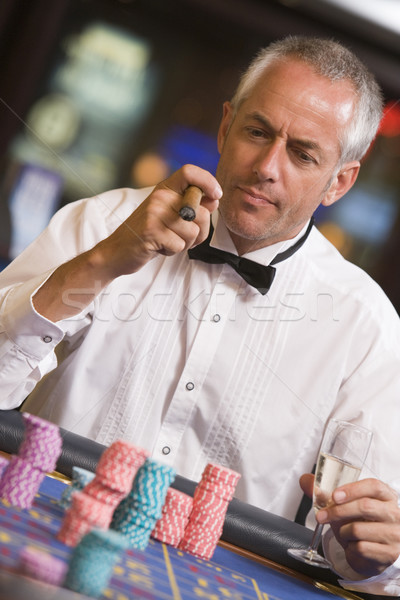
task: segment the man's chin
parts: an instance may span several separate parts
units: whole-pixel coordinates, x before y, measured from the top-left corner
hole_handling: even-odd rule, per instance
[[[267,231],[267,225],[261,229],[259,221],[252,222],[248,219],[241,218],[237,219],[226,219],[223,217],[226,226],[230,233],[245,240],[257,242],[261,242],[268,237],[269,229]]]

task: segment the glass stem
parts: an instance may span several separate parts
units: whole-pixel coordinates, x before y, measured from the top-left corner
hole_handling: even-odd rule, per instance
[[[324,524],[318,523],[316,527],[315,528],[311,542],[311,543],[308,550],[311,557],[314,553],[317,553],[321,538],[323,529],[324,528]]]

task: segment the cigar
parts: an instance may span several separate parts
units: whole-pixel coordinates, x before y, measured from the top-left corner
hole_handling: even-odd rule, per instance
[[[192,185],[185,190],[184,197],[184,203],[179,212],[180,217],[186,221],[193,221],[196,217],[196,209],[199,207],[203,194],[202,190],[196,186]]]

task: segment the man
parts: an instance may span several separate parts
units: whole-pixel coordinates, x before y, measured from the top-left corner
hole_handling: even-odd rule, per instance
[[[218,137],[220,160],[216,176],[189,164],[149,191],[118,190],[64,207],[41,237],[1,275],[1,408],[16,408],[33,388],[26,409],[107,445],[120,436],[151,449],[153,456],[175,465],[179,473],[196,481],[210,459],[242,472],[237,495],[244,500],[288,518],[294,518],[301,496],[299,477],[312,469],[326,422],[331,416],[353,421],[374,429],[374,441],[363,480],[337,489],[333,506],[320,512],[317,518],[331,524],[325,539],[326,552],[347,587],[375,593],[399,594],[400,515],[395,488],[398,483],[400,368],[400,320],[382,291],[362,271],[346,262],[312,225],[311,216],[320,204],[328,206],[339,200],[355,182],[362,158],[376,132],[382,111],[378,85],[354,56],[335,42],[291,37],[262,51],[245,75],[232,102],[226,102]],[[187,249],[203,247],[212,215],[212,245],[235,255],[228,265],[218,258],[213,264],[188,256]],[[204,194],[193,221],[186,221],[179,215],[188,186],[199,187]],[[243,259],[270,266],[259,282],[248,281],[254,267]],[[310,495],[313,476],[303,475],[300,485]],[[236,268],[245,267],[245,282]]]

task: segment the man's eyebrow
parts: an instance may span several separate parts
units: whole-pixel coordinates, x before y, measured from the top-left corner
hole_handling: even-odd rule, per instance
[[[322,149],[320,145],[316,142],[312,140],[299,138],[292,138],[291,141],[301,146],[306,149],[314,150],[322,154]],[[270,131],[274,131],[274,128],[270,122],[265,116],[261,114],[256,111],[244,115],[248,118],[259,122],[262,126]]]

